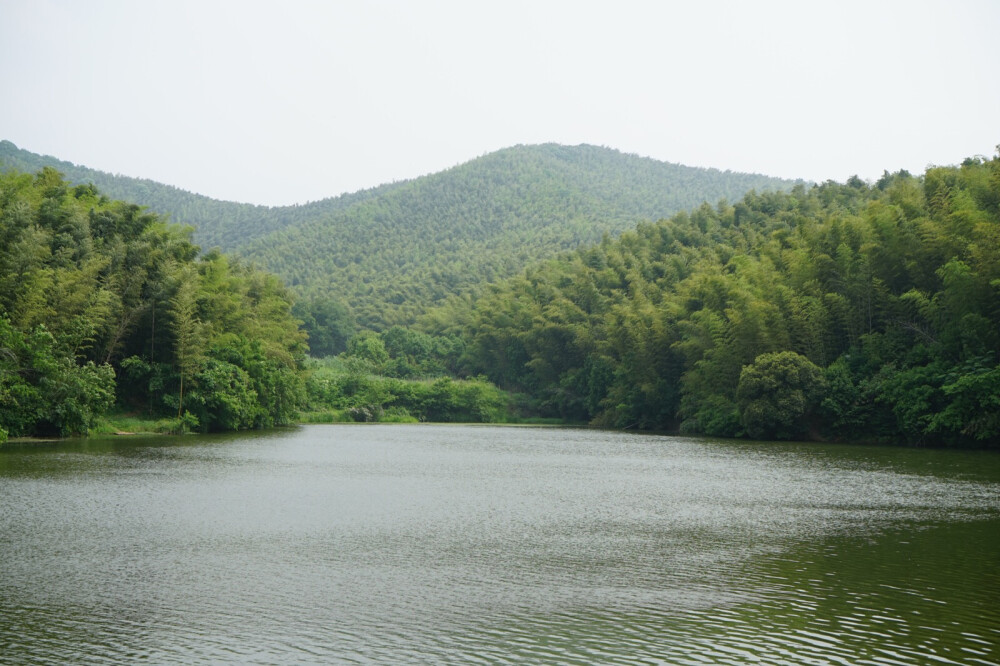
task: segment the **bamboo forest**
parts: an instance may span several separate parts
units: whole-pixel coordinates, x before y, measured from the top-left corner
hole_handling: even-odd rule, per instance
[[[118,178],[122,198],[110,198],[95,173],[45,161],[4,141],[0,177],[0,438],[62,436],[127,429],[128,417],[141,418],[165,432],[257,429],[305,421],[541,422],[739,438],[808,440],[966,447],[1000,447],[1000,157],[969,157],[961,165],[929,167],[923,174],[885,172],[877,181],[808,183],[678,167],[591,147],[519,147],[434,175],[292,209],[248,208],[161,189]]]

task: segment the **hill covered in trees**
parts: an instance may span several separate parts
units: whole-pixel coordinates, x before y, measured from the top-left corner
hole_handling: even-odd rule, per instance
[[[110,404],[174,414],[208,430],[286,423],[299,405],[351,419],[508,419],[514,409],[524,416],[733,437],[866,440],[925,445],[1000,446],[1000,157],[967,159],[961,166],[930,168],[921,176],[887,173],[873,185],[860,180],[751,193],[696,205],[657,222],[630,223],[676,201],[650,173],[666,166],[594,147],[536,146],[501,151],[440,174],[394,185],[318,220],[300,222],[240,247],[244,256],[287,272],[303,294],[297,305],[278,279],[217,251],[201,253],[186,231],[135,204],[105,199],[92,185],[69,185],[53,170],[0,176],[0,435],[83,432]],[[309,321],[320,354],[347,349],[340,357],[304,366],[305,344],[296,317]],[[587,166],[588,161],[633,165],[634,172]],[[356,327],[347,302],[364,325],[377,329],[351,336]]]
[[[224,251],[232,250],[249,239],[263,236],[285,227],[329,214],[394,189],[394,184],[301,205],[272,207],[218,200],[150,180],[108,173],[18,148],[10,141],[0,139],[0,171],[19,171],[25,173],[36,173],[47,166],[61,173],[72,185],[93,184],[103,195],[143,206],[170,222],[194,227],[193,241],[205,249],[218,248]]]
[[[474,305],[446,309],[427,319],[428,332],[443,332],[463,321],[464,371],[484,374],[502,387],[532,395],[544,413],[612,427],[656,429],[734,437],[871,439],[897,443],[1000,446],[1000,159],[971,158],[958,167],[931,168],[921,177],[888,173],[872,186],[856,178],[783,193],[750,193],[739,202],[702,206],[529,268],[522,275],[491,287]]]
[[[599,241],[604,234],[616,235],[641,221],[658,219],[709,199],[738,198],[751,189],[791,188],[792,183],[765,177],[678,166],[591,146],[548,145],[520,146],[493,153],[446,171],[409,181],[336,213],[287,228],[239,247],[237,251],[275,272],[308,299],[341,299],[350,307],[360,327],[378,329],[411,324],[423,311],[452,297],[476,293],[482,284],[511,276],[530,264],[560,251]]]
[[[738,199],[751,189],[762,191],[789,189],[793,181],[665,163],[594,146],[518,146],[492,153],[444,172],[301,206],[271,208],[215,201],[155,183],[103,174],[17,149],[8,141],[0,144],[0,163],[25,170],[51,166],[67,174],[72,182],[93,182],[103,191],[168,215],[175,222],[194,225],[194,242],[234,252],[279,275],[302,297],[297,314],[306,321],[318,352],[340,351],[354,328],[385,329],[397,324],[410,325],[422,312],[452,297],[476,293],[481,284],[516,274],[528,264],[635,227],[639,221],[660,219],[708,200]],[[338,330],[328,337],[323,328]]]

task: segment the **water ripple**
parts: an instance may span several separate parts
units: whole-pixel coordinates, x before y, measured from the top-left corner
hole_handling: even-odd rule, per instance
[[[1000,467],[993,459],[966,453],[706,442],[688,439],[546,429],[316,426],[271,436],[140,442],[0,453],[0,663],[151,663],[814,664],[1000,664],[1000,547]]]

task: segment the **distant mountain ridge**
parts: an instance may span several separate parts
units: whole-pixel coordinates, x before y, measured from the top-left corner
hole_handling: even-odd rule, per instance
[[[0,165],[30,172],[51,165],[75,182],[92,182],[105,194],[144,205],[178,223],[194,225],[194,240],[205,248],[217,246],[249,258],[277,274],[305,297],[337,300],[349,305],[360,326],[376,328],[412,323],[421,313],[455,295],[471,295],[485,284],[514,274],[535,261],[633,229],[638,222],[662,219],[708,202],[740,199],[748,191],[788,190],[801,181],[678,165],[595,146],[522,145],[500,150],[438,173],[304,205],[274,208],[218,201],[151,181],[113,176],[24,151],[0,141]]]
[[[46,166],[55,168],[74,184],[92,183],[104,194],[113,199],[120,199],[148,207],[151,211],[168,216],[172,222],[195,227],[194,240],[205,249],[216,247],[229,251],[248,239],[261,236],[302,221],[327,214],[392,189],[396,183],[300,205],[280,206],[275,207],[219,200],[148,179],[136,178],[96,170],[46,155],[41,155],[19,148],[10,141],[0,139],[0,170],[13,169],[32,174]]]

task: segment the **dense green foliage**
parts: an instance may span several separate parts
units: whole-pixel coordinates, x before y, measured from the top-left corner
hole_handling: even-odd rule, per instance
[[[114,402],[114,372],[108,364],[96,365],[92,360],[80,365],[64,354],[56,340],[43,324],[27,332],[18,331],[6,318],[0,318],[0,434],[0,440],[5,440],[8,434],[67,434],[86,431]]]
[[[12,172],[0,175],[0,429],[11,436],[85,434],[116,401],[122,409],[154,415],[175,414],[181,423],[207,430],[261,427],[291,421],[304,396],[305,337],[290,313],[291,301],[288,292],[277,279],[212,251],[201,258],[186,229],[165,225],[158,217],[133,204],[107,200],[91,185],[70,186],[56,170],[44,169],[34,176]]]
[[[278,279],[213,250],[201,257],[188,232],[133,204],[107,200],[91,185],[70,186],[49,168],[33,177],[12,173],[0,176],[0,438],[11,435],[84,432],[111,406],[163,416],[210,431],[288,423],[298,407],[348,420],[510,420],[512,411],[531,407],[537,415],[608,426],[762,438],[821,438],[1000,447],[1000,159],[971,158],[960,166],[931,168],[921,177],[887,173],[873,186],[859,180],[741,195],[749,187],[782,187],[788,183],[670,165],[596,148],[546,145],[503,150],[437,175],[360,193],[296,218],[259,217],[260,226],[226,236],[246,221],[232,209],[206,207],[220,239],[258,235],[238,252],[285,275],[301,295],[296,305]],[[329,357],[303,372],[305,342],[296,320],[305,322],[315,355]],[[635,224],[688,206],[667,220]],[[723,197],[715,206],[696,202]]]
[[[457,358],[461,343],[456,339],[430,335],[395,327],[381,334],[366,332],[353,337],[347,351],[339,356],[310,361],[310,374],[307,382],[308,408],[314,414],[331,414],[324,420],[375,421],[495,422],[509,420],[514,399],[483,378],[453,379],[445,366],[448,360]]]
[[[808,416],[817,408],[824,393],[825,383],[822,370],[802,355],[791,351],[760,354],[750,365],[744,366],[740,374],[736,395],[742,425],[750,437],[761,439],[800,439],[806,436],[808,431]]]
[[[238,252],[283,278],[302,297],[295,312],[311,335],[314,356],[341,352],[354,330],[412,324],[425,310],[450,298],[475,295],[484,283],[515,275],[529,264],[630,229],[640,221],[659,219],[709,200],[737,199],[750,190],[788,189],[795,183],[770,177],[680,166],[591,146],[519,146],[496,152],[440,173],[304,205],[272,208],[216,201],[148,181],[112,176],[20,150],[9,142],[0,142],[0,164],[34,171],[47,164],[67,173],[74,182],[92,182],[113,196],[135,202],[195,228],[194,240],[203,246]]]
[[[431,380],[411,380],[359,373],[355,371],[321,365],[315,365],[308,381],[309,407],[313,413],[330,413],[330,417],[322,420],[369,422],[502,422],[508,419],[509,397],[494,385],[482,378],[458,379],[443,377]]]
[[[465,371],[484,374],[502,387],[535,395],[549,414],[618,427],[638,427],[727,436],[859,438],[946,445],[1000,445],[1000,159],[972,158],[959,167],[930,168],[923,177],[888,173],[872,187],[856,178],[783,193],[751,193],[735,204],[705,205],[588,248],[562,255],[494,288],[470,308],[452,307],[424,320],[428,330],[448,331],[448,322],[463,322],[467,340]]]
[[[394,325],[411,325],[425,310],[446,300],[478,293],[483,284],[516,274],[526,266],[563,250],[598,242],[604,234],[616,235],[643,220],[654,220],[717,197],[739,197],[752,188],[772,189],[792,187],[791,181],[673,165],[593,146],[518,146],[499,151],[441,173],[409,181],[336,212],[298,224],[240,246],[238,251],[279,275],[300,293],[339,300],[348,304],[360,328],[385,329]]]
[[[263,236],[286,227],[327,215],[392,190],[395,184],[301,205],[272,207],[218,200],[150,180],[109,173],[20,149],[10,141],[0,140],[0,171],[13,170],[31,174],[47,167],[57,170],[73,185],[92,184],[108,197],[138,204],[172,221],[194,227],[193,241],[206,248],[219,248],[226,251],[234,249],[249,239]]]

